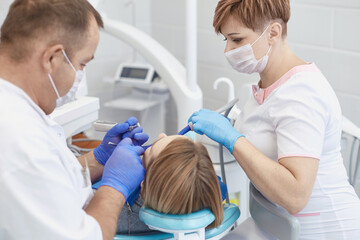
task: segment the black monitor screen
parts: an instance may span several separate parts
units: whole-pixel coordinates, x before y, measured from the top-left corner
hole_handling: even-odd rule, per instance
[[[145,79],[148,72],[148,69],[144,68],[125,67],[124,67],[121,73],[121,76],[119,77],[126,78],[143,79]]]

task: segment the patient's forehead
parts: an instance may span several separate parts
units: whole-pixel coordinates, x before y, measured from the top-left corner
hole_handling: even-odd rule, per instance
[[[185,139],[189,139],[188,137],[181,135],[176,135],[166,136],[164,133],[163,135],[159,135],[159,137],[157,141],[149,148],[146,150],[143,161],[144,163],[144,167],[146,168],[149,164],[152,159],[156,158],[165,147],[171,142],[176,139],[181,139],[181,138]]]
[[[152,149],[150,149],[151,154],[155,157],[171,142],[176,139],[182,139],[180,138],[187,139],[188,139],[188,137],[180,135],[174,135],[168,136],[164,135],[166,136],[159,137],[159,139],[153,144]]]

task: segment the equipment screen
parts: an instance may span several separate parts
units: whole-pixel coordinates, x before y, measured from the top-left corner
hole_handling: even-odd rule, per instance
[[[144,68],[125,67],[124,67],[121,73],[121,78],[127,78],[142,79],[146,79],[146,76],[148,72],[148,69]]]

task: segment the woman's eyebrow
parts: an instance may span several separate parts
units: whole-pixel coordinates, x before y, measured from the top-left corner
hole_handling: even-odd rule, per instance
[[[242,33],[238,33],[234,32],[235,33],[230,33],[226,35],[229,36],[241,34]]]

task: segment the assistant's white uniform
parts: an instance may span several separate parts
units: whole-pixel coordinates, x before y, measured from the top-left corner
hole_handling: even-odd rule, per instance
[[[102,239],[101,229],[97,221],[83,210],[87,203],[92,198],[92,192],[89,174],[85,171],[66,145],[63,129],[46,115],[21,89],[6,81],[0,79],[0,170],[0,239],[44,239],[48,240],[83,239]]]
[[[254,88],[254,96],[250,98],[235,124],[235,129],[246,136],[247,140],[268,157],[276,161],[281,158],[293,156],[308,157],[319,159],[319,168],[311,196],[309,202],[303,210],[295,215],[301,223],[300,239],[360,239],[360,201],[353,188],[349,183],[340,150],[340,143],[342,127],[342,113],[336,96],[328,81],[313,63],[306,65],[298,66],[292,69],[271,86],[265,89]]]

